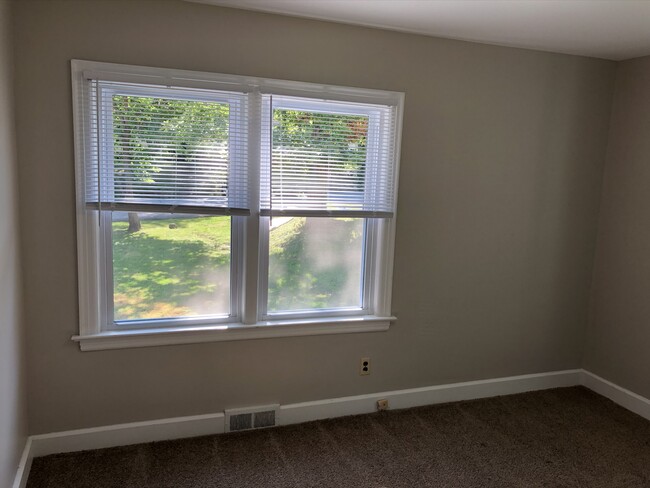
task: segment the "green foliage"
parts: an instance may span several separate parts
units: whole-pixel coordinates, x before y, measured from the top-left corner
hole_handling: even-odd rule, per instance
[[[229,105],[225,103],[173,99],[147,96],[113,95],[113,110],[114,158],[121,163],[116,168],[116,178],[123,172],[130,179],[152,183],[160,170],[156,162],[162,158],[166,161],[191,162],[199,156],[199,149],[206,146],[227,145],[229,138]],[[367,142],[368,117],[361,115],[333,114],[305,111],[279,109],[274,111],[273,145],[276,150],[292,150],[302,154],[315,153],[331,162],[332,167],[359,173],[358,180],[362,182]],[[303,172],[312,171],[308,159],[296,171]]]
[[[336,114],[292,110],[276,109],[273,115],[274,122],[273,133],[274,161],[283,159],[283,154],[291,154],[292,149],[295,155],[305,156],[310,153],[322,160],[327,160],[330,167],[350,172],[358,172],[357,179],[362,185],[367,146],[368,117],[360,115]],[[308,174],[311,170],[309,158],[305,158],[294,171]]]
[[[229,105],[223,103],[121,95],[113,95],[113,104],[114,157],[127,167],[116,170],[118,177],[120,172],[129,172],[129,176],[144,182],[153,182],[159,169],[156,165],[156,158],[162,156],[180,162],[193,160],[199,147],[206,144],[227,143],[229,123]],[[164,141],[171,141],[172,145],[162,146]]]
[[[230,240],[230,217],[210,217],[190,218],[175,216],[169,218],[154,220],[142,220],[142,231],[135,233],[127,233],[127,222],[113,222],[113,252],[115,319],[120,320],[188,316],[217,310],[226,311],[229,298]],[[348,305],[349,296],[345,289],[350,280],[359,282],[358,250],[362,240],[361,220],[353,219],[316,219],[294,218],[271,230],[270,239],[271,266],[269,280],[269,307],[273,310],[328,307]],[[325,263],[314,260],[311,251],[314,243],[322,244],[319,250],[325,259]]]
[[[219,309],[227,299],[229,281],[230,247],[230,217],[204,217],[199,218],[173,218],[142,221],[142,231],[135,233],[127,233],[127,222],[113,222],[113,251],[115,319],[120,320],[142,318],[172,317],[198,313],[189,303],[201,303],[203,309]],[[170,223],[176,224],[176,228],[169,229]]]
[[[279,146],[301,147],[322,150],[337,146],[347,154],[364,153],[367,141],[368,117],[360,115],[334,114],[294,110],[276,109],[273,114],[274,124],[273,133],[274,145]]]

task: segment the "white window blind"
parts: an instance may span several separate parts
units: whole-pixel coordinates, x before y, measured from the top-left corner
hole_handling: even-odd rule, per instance
[[[249,215],[248,175],[248,101],[245,93],[129,83],[90,79],[87,86],[84,112],[90,116],[85,122],[87,142],[85,158],[86,206],[103,210],[150,211],[228,215]]]
[[[260,190],[260,206],[262,215],[323,216],[391,217],[395,208],[395,172],[396,168],[395,139],[397,110],[395,106],[321,100],[317,99],[271,95],[264,95],[262,111],[262,160]]]

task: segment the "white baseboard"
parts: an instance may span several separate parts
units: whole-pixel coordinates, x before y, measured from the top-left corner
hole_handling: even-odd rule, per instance
[[[32,439],[28,438],[20,460],[17,473],[12,488],[26,488],[27,482],[33,459],[32,446]]]
[[[201,436],[221,433],[225,431],[223,413],[182,417],[113,425],[31,436],[32,444],[32,456],[36,457],[59,453],[80,451],[166,440]]]
[[[583,369],[582,374],[582,384],[586,387],[646,419],[650,420],[650,400],[594,374]]]
[[[526,375],[376,393],[284,405],[280,407],[278,425],[285,425],[330,418],[375,412],[378,399],[389,399],[390,409],[397,409],[506,395],[553,388],[583,385],[650,420],[650,401],[586,371],[576,369],[561,371]],[[31,436],[28,440],[18,474],[13,488],[25,488],[32,458],[59,453],[70,452],[223,433],[225,429],[224,413],[213,414],[130,423]]]
[[[336,417],[376,412],[376,402],[380,399],[387,399],[392,410],[427,405],[513,394],[536,390],[579,385],[581,380],[581,369],[491,379],[384,392],[299,403],[281,406],[280,425],[285,425]]]

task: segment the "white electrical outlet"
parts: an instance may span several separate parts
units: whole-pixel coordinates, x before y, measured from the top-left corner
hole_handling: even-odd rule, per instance
[[[360,370],[359,374],[362,375],[369,375],[370,373],[370,358],[368,357],[364,357],[366,358],[361,358],[360,363]]]

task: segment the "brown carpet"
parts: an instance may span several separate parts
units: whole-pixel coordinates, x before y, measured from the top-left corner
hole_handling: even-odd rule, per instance
[[[272,429],[50,456],[34,460],[28,488],[172,487],[176,488],[207,487],[249,488],[328,487],[344,488],[453,487],[650,487],[650,423],[581,386],[480,400],[335,419]]]

